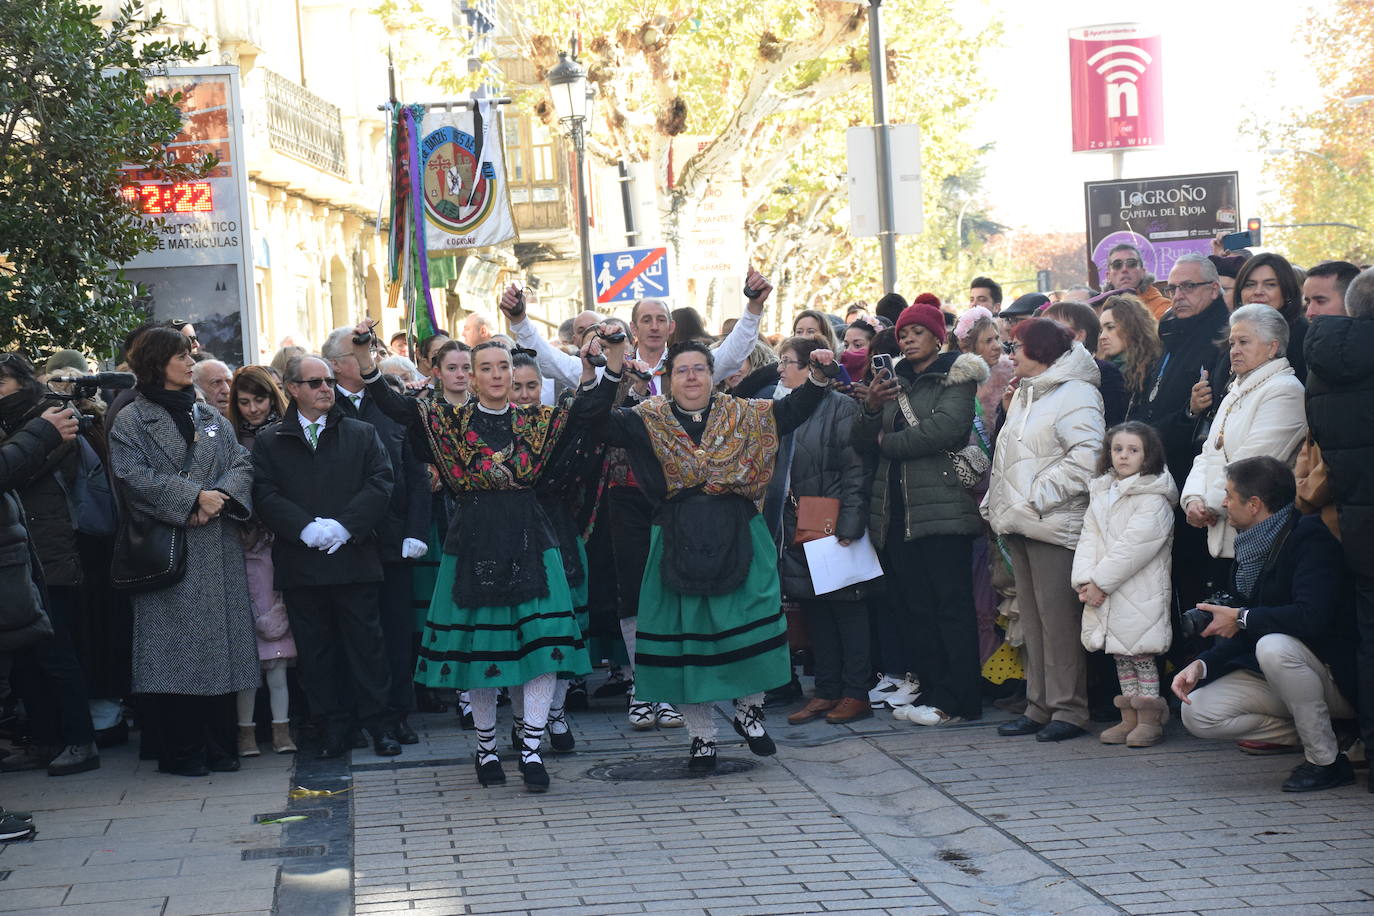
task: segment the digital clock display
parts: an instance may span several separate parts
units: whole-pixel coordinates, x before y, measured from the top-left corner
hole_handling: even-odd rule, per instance
[[[168,215],[190,213],[212,212],[214,208],[212,185],[208,182],[185,182],[180,183],[130,185],[122,188],[121,193],[125,200],[140,213],[148,215]]]

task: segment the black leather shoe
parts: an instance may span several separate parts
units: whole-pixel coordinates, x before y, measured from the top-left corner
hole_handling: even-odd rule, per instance
[[[369,745],[368,740],[362,729],[355,727],[348,732],[348,740],[349,746],[353,749],[366,749]]]
[[[1343,754],[1338,754],[1332,764],[1324,766],[1318,765],[1305,761],[1297,766],[1282,785],[1282,790],[1286,792],[1306,792],[1323,790],[1351,784],[1355,781],[1353,768],[1348,758]]]
[[[578,678],[570,681],[563,707],[568,710],[585,710],[589,708],[589,701],[585,678]]]
[[[1034,734],[1045,728],[1044,724],[1034,721],[1027,716],[1023,715],[998,726],[997,733],[1002,736],[1020,736]]]
[[[1074,738],[1087,734],[1084,728],[1062,721],[1052,721],[1037,732],[1035,740],[1043,742],[1057,742]]]
[[[803,697],[803,689],[795,673],[792,678],[787,684],[765,692],[763,707],[768,708],[774,708],[788,705],[800,701]]]
[[[396,724],[393,730],[393,733],[397,741],[402,745],[411,745],[418,744],[420,739],[416,732],[410,727],[403,717]]]
[[[327,736],[317,751],[317,759],[331,759],[341,757],[348,753],[351,744],[346,735]]]
[[[506,777],[499,758],[493,753],[486,763],[482,763],[482,755],[479,751],[475,757],[476,774],[480,784],[484,788],[493,785],[505,785]]]
[[[763,716],[761,707],[752,706],[737,710],[731,721],[737,734],[744,738],[751,752],[757,756],[770,756],[776,753],[776,744],[763,727]],[[739,718],[743,714],[743,721]]]
[[[377,756],[387,757],[400,755],[402,751],[401,745],[394,733],[390,729],[385,730],[376,730],[371,732],[374,751]]]
[[[521,761],[519,768],[524,781],[526,790],[532,793],[542,793],[548,790],[550,783],[550,777],[542,761],[535,760],[529,762]]]

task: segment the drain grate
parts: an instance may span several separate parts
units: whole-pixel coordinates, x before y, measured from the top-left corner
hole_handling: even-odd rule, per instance
[[[587,777],[610,782],[633,781],[663,781],[707,778],[689,772],[684,758],[679,755],[665,756],[652,759],[641,759],[610,762],[593,767],[586,772]],[[723,776],[752,771],[758,766],[753,760],[718,756],[716,770],[707,776]]]
[[[285,847],[248,849],[241,852],[241,861],[250,861],[277,858],[297,858],[321,856],[325,854],[327,848],[323,845],[304,845]]]

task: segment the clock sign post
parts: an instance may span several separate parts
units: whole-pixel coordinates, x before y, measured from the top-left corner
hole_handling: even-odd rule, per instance
[[[132,168],[125,169],[121,199],[148,221],[158,236],[157,247],[122,265],[125,277],[142,285],[147,293],[143,304],[155,320],[178,318],[194,323],[201,346],[233,367],[257,361],[258,347],[248,207],[248,188],[244,157],[238,67],[174,68],[148,82],[155,93],[181,92],[182,131],[167,147],[183,163],[213,152],[218,162],[208,175],[186,182],[170,182],[163,174]]]

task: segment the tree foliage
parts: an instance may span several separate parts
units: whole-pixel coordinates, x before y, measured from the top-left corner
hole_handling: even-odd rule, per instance
[[[849,236],[844,130],[871,122],[866,2],[760,0],[746,4],[707,0],[667,7],[635,0],[528,0],[508,7],[515,19],[502,25],[512,31],[540,81],[575,33],[598,96],[587,149],[603,161],[647,162],[653,166],[664,240],[675,247],[684,243],[708,184],[742,178],[748,257],[779,282],[774,308],[780,316],[808,306],[837,307],[846,299],[882,294],[877,240]],[[977,62],[996,34],[966,34],[953,15],[953,0],[890,0],[882,5],[889,72],[889,121],[921,125],[926,232],[899,242],[900,289],[910,292],[947,283],[979,257],[976,244],[960,258],[955,216],[963,208],[965,230],[989,226],[973,175],[978,153],[962,139],[970,115],[988,91],[978,77]],[[672,157],[674,137],[701,137],[704,147],[685,161]],[[540,91],[535,113],[552,122],[552,107]]]
[[[1322,227],[1269,231],[1265,244],[1285,252],[1295,263],[1306,266],[1337,257],[1365,265],[1374,259],[1374,93],[1374,59],[1368,50],[1374,46],[1374,5],[1364,0],[1337,0],[1326,11],[1311,17],[1298,44],[1321,51],[1312,56],[1324,96],[1312,112],[1264,126],[1255,131],[1268,148],[1282,150],[1271,169],[1280,195],[1272,222],[1285,224],[1331,222],[1349,223],[1362,228]]]
[[[164,147],[181,129],[182,117],[174,98],[150,95],[147,79],[172,64],[204,54],[203,47],[152,38],[162,21],[161,14],[140,21],[142,3],[128,2],[107,30],[93,23],[101,8],[68,0],[9,0],[0,19],[0,253],[0,348],[19,346],[34,352],[70,346],[108,355],[114,342],[143,317],[134,304],[136,287],[112,267],[156,246],[156,233],[120,196],[122,165],[158,170],[172,180],[199,175],[211,162],[179,164]]]

